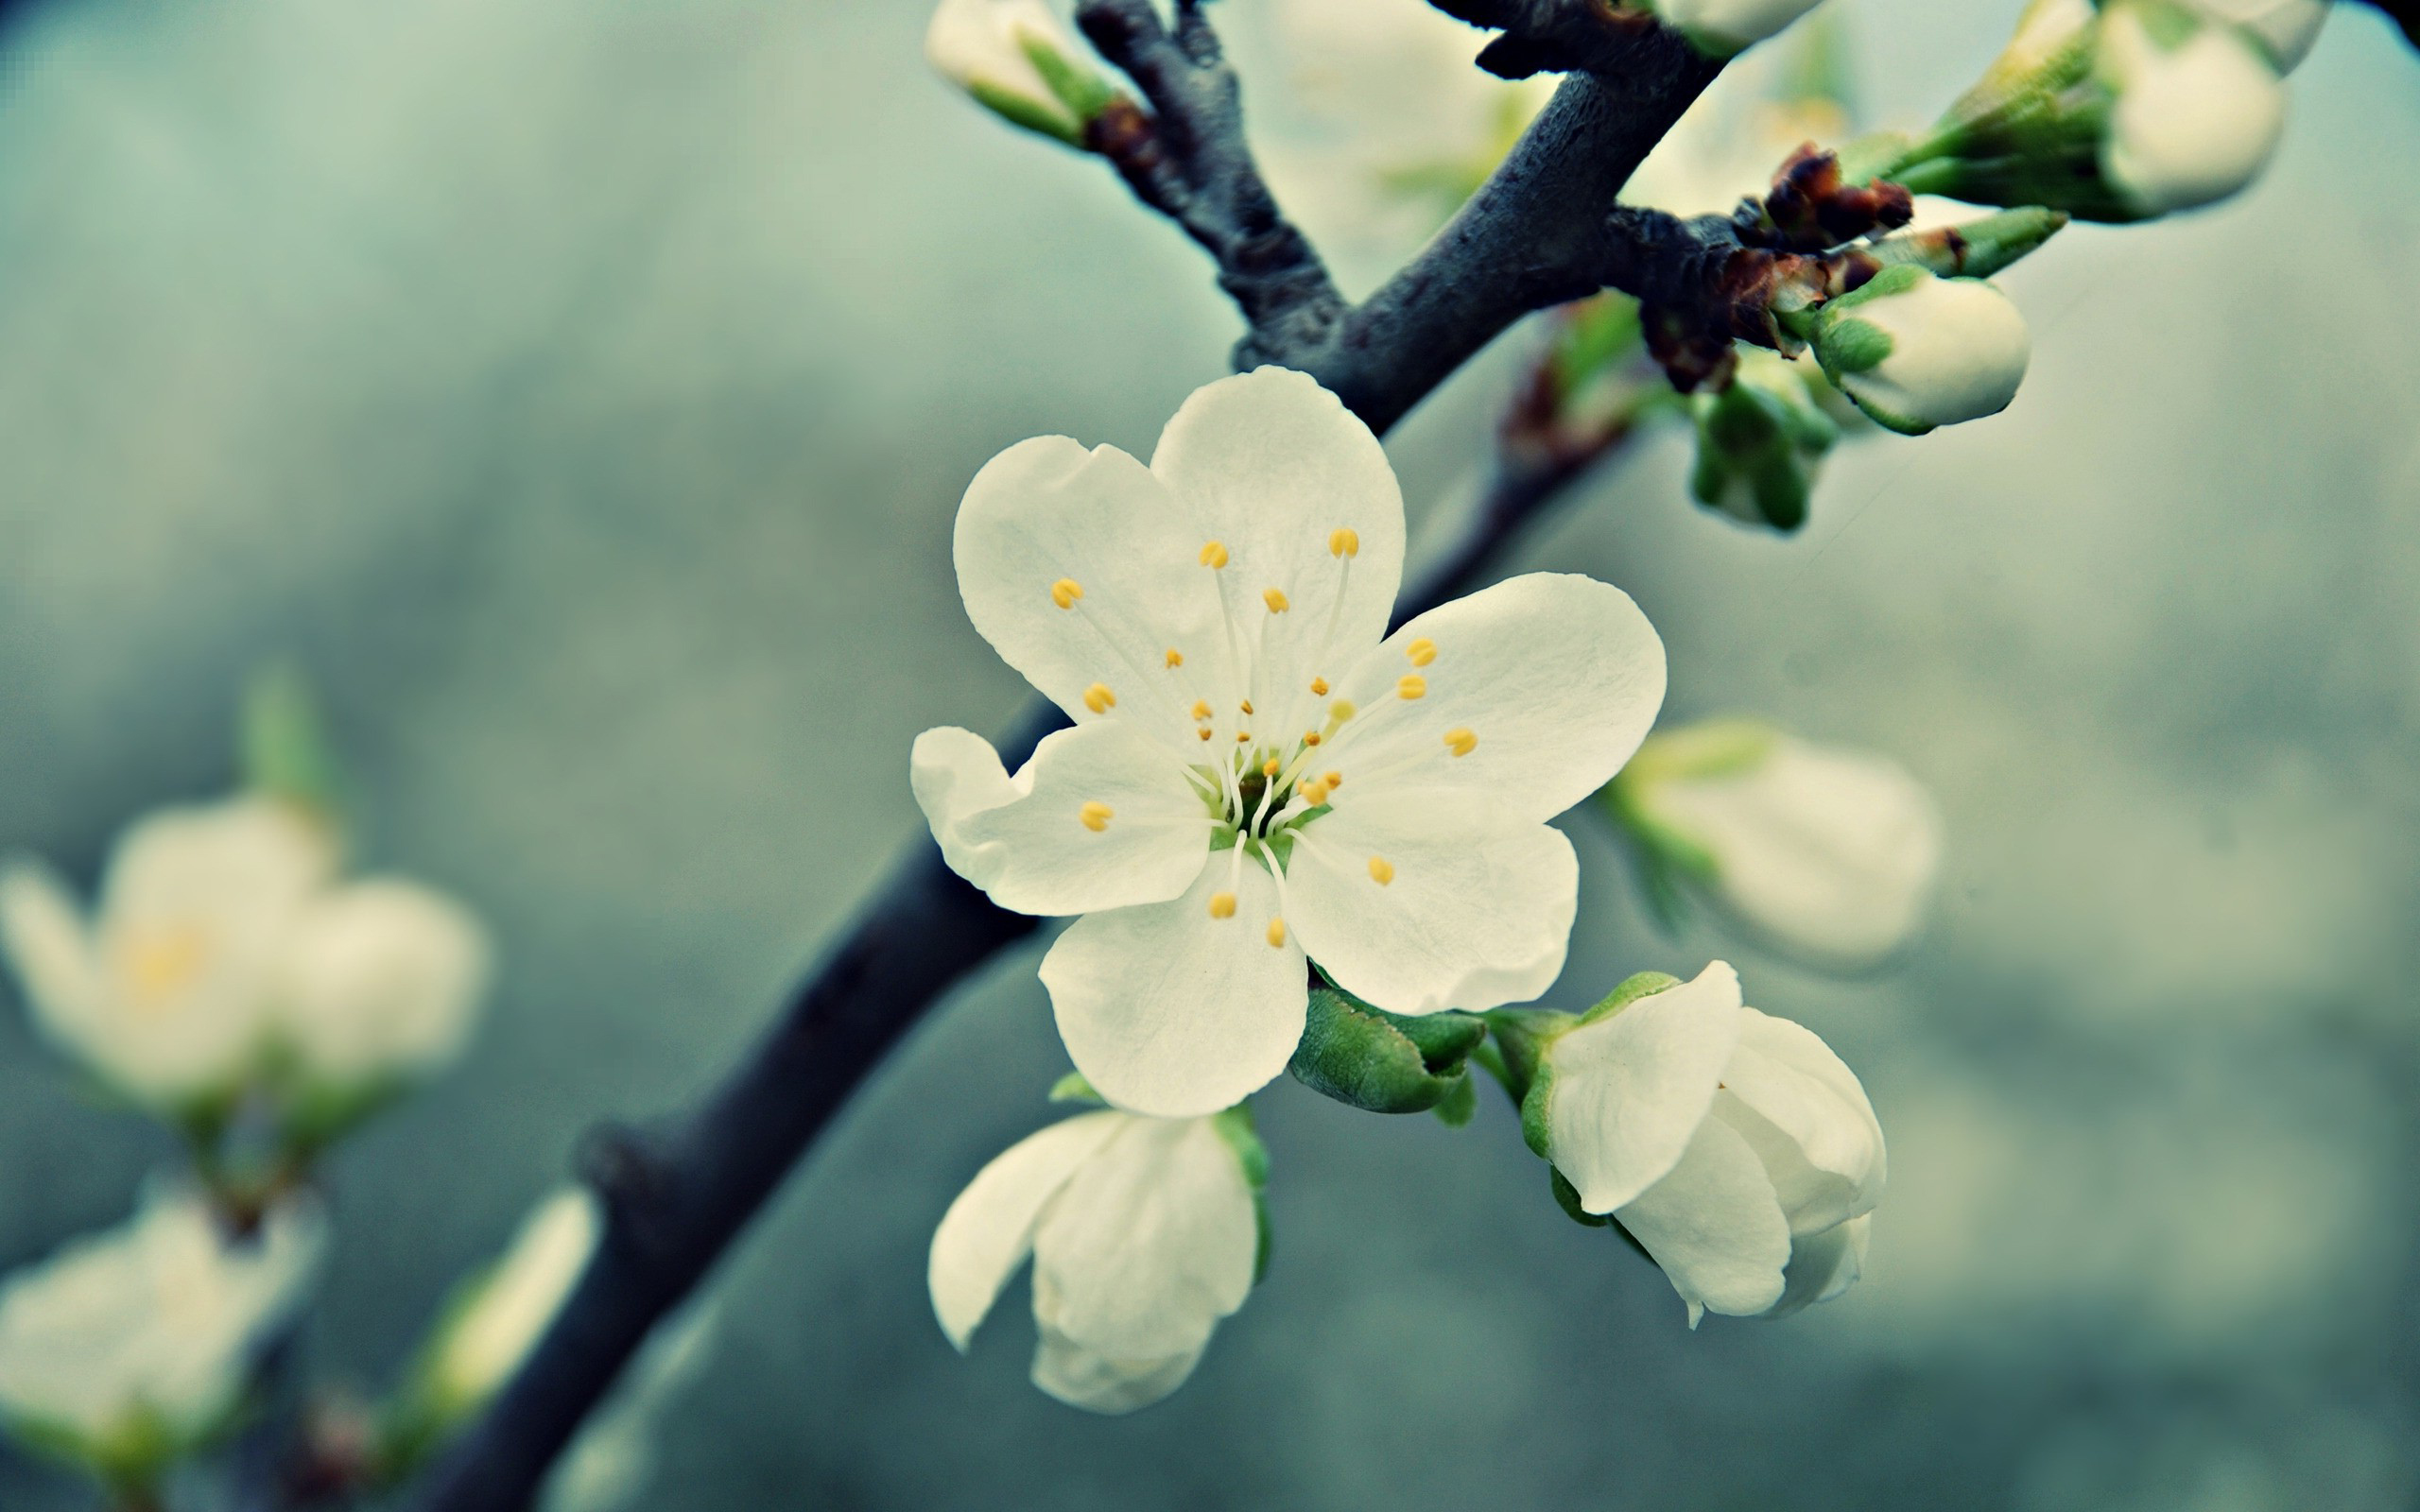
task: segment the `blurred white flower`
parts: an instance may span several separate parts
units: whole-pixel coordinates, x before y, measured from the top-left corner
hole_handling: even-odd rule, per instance
[[[244,797],[211,804],[171,808],[136,822],[115,847],[89,920],[57,874],[41,861],[21,857],[0,870],[0,931],[36,1022],[49,1040],[134,1101],[174,1120],[226,1104],[277,1060],[318,1108],[317,1118],[340,1122],[363,1099],[450,1062],[469,1033],[488,977],[488,943],[476,920],[445,895],[396,879],[338,880],[339,850],[334,829],[302,808],[273,799]]]
[[[48,1260],[9,1276],[0,1286],[0,1418],[28,1442],[69,1455],[106,1476],[144,1479],[228,1427],[246,1397],[255,1357],[302,1302],[315,1280],[325,1246],[325,1222],[315,1201],[294,1198],[268,1210],[253,1234],[231,1238],[199,1196],[163,1185],[147,1191],[139,1212],[121,1228],[73,1242]]]
[[[1979,279],[1940,278],[1909,264],[1886,269],[1860,288],[1824,306],[1813,345],[1826,377],[1874,421],[1901,434],[1915,435],[1999,413],[2013,401],[2031,361],[2030,333],[2014,304],[1991,284]]]
[[[167,809],[133,824],[115,846],[89,923],[56,873],[37,860],[14,859],[0,875],[0,929],[37,1025],[49,1040],[130,1096],[167,1114],[229,1094],[253,1071],[269,1031],[273,988],[305,903],[334,879],[338,858],[333,833],[296,809],[274,800],[248,798],[221,803]]]
[[[1081,1114],[1030,1135],[993,1160],[956,1199],[934,1233],[927,1281],[941,1328],[961,1352],[1005,1285],[1029,1254],[1033,1259],[1033,1307],[1040,1336],[1032,1367],[1033,1383],[1061,1401],[1104,1414],[1127,1413],[1164,1399],[1188,1378],[1220,1320],[1240,1307],[1256,1278],[1263,1243],[1257,1195],[1266,1163],[1241,1108],[1212,1117],[1163,1120],[1106,1109]]]
[[[1774,35],[1816,7],[1820,0],[1644,0],[1645,7],[1708,53],[1727,57]]]
[[[2280,75],[2289,74],[2299,66],[2313,46],[2330,13],[2330,0],[2189,0],[2196,10],[2212,19],[2240,27],[2260,43]]]
[[[1876,964],[1904,946],[1921,927],[1937,881],[1944,846],[1939,813],[1927,790],[1897,763],[1868,753],[1818,746],[1752,722],[1720,720],[1651,735],[1610,790],[1615,811],[1668,875],[1704,888],[1729,914],[1789,950],[1824,963],[1853,969]]]
[[[961,594],[978,631],[1077,723],[1046,738],[1013,780],[988,741],[962,729],[926,730],[912,752],[913,789],[951,868],[1014,912],[1080,916],[1041,965],[1062,1035],[1078,1068],[1112,1104],[1168,1117],[1210,1113],[1238,1101],[1284,1070],[1305,1023],[1306,954],[1357,997],[1397,1014],[1485,1008],[1535,996],[1559,974],[1576,905],[1577,865],[1568,841],[1546,822],[1602,784],[1633,752],[1662,701],[1662,644],[1627,594],[1586,577],[1541,574],[1515,578],[1417,617],[1383,641],[1405,549],[1403,506],[1385,455],[1366,427],[1307,376],[1266,368],[1198,389],[1166,428],[1151,465],[1058,437],[1025,441],[995,457],[971,484],[958,519],[955,552]]]
[[[941,0],[928,26],[924,44],[928,63],[942,76],[991,110],[1019,126],[1072,143],[1080,141],[1086,123],[1111,98],[1112,90],[1088,61],[1088,54],[1044,0]]]
[[[1525,1125],[1589,1213],[1611,1215],[1656,1260],[1687,1305],[1692,1328],[1706,1310],[1732,1315],[1779,1314],[1837,1296],[1856,1280],[1866,1249],[1866,1220],[1882,1194],[1887,1169],[1883,1134],[1856,1075],[1809,1030],[1743,1005],[1737,974],[1718,961],[1697,978],[1585,1018],[1548,1041],[1524,1107]]]
[[[2115,93],[2100,164],[2109,182],[2144,216],[2212,203],[2243,189],[2265,167],[2283,131],[2285,94],[2274,69],[2244,33],[2225,25],[2177,26],[2177,9],[2152,0],[2115,0],[2100,16],[2100,68]]]
[[[420,1385],[428,1406],[441,1423],[458,1422],[481,1409],[510,1380],[559,1312],[591,1259],[602,1230],[602,1214],[595,1196],[585,1187],[565,1187],[548,1195],[526,1219],[504,1254],[487,1269],[469,1280],[452,1300],[424,1359]]]

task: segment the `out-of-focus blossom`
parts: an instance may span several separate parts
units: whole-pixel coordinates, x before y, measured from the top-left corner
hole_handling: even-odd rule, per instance
[[[441,1423],[457,1423],[475,1414],[508,1383],[560,1310],[592,1257],[602,1230],[602,1214],[594,1195],[585,1187],[566,1187],[549,1195],[526,1219],[503,1256],[486,1270],[469,1279],[452,1300],[424,1357],[418,1384]]]
[[[1941,820],[1928,792],[1897,763],[1872,754],[1814,745],[1752,721],[1719,721],[1652,735],[1607,792],[1612,807],[1664,880],[1699,887],[1751,929],[1802,956],[1847,969],[1871,966],[1903,947],[1921,928],[1936,885],[1943,849]]]
[[[2016,306],[1988,282],[1969,278],[1939,278],[1910,264],[1888,268],[1862,287],[1824,306],[1813,345],[1826,377],[1875,421],[1902,434],[1915,435],[1998,413],[2012,402],[2030,364],[2031,335]]]
[[[0,1418],[21,1439],[122,1485],[144,1486],[168,1463],[200,1447],[228,1428],[246,1400],[256,1357],[306,1297],[325,1248],[325,1223],[315,1201],[296,1197],[268,1209],[251,1233],[233,1236],[198,1194],[163,1186],[147,1192],[138,1214],[119,1228],[82,1239],[0,1282]]]
[[[1742,348],[1732,382],[1720,389],[1690,396],[1698,446],[1690,490],[1702,504],[1746,523],[1783,531],[1796,530],[1806,518],[1822,459],[1840,437],[1840,428],[1810,389],[1808,375],[1799,365],[1766,350]]]
[[[925,731],[912,752],[913,787],[949,866],[1014,912],[1080,916],[1042,963],[1060,1031],[1078,1068],[1113,1105],[1168,1117],[1207,1114],[1236,1103],[1285,1069],[1305,1022],[1306,956],[1360,999],[1402,1015],[1483,1008],[1537,995],[1560,973],[1576,904],[1577,867],[1569,843],[1546,822],[1610,779],[1644,736],[1665,690],[1661,642],[1627,594],[1583,576],[1531,574],[1421,615],[1386,636],[1404,555],[1404,515],[1392,471],[1368,428],[1302,373],[1268,368],[1199,389],[1168,424],[1149,469],[1119,451],[1045,437],[996,456],[972,483],[959,515],[955,549],[960,590],[977,630],[1072,719],[1011,779],[988,741],[959,728]]]
[[[2102,11],[2100,66],[2115,95],[2100,160],[2105,178],[2143,215],[2154,215],[2214,202],[2240,191],[2265,167],[2282,133],[2286,99],[2273,68],[2243,33],[2224,25],[2180,25],[2175,9],[2152,0],[2119,0]]]
[[[988,1164],[952,1204],[935,1233],[929,1258],[929,1288],[942,1330],[961,1351],[1005,1285],[1029,1254],[1033,1261],[1032,1299],[1040,1338],[1032,1367],[1034,1384],[1063,1402],[1109,1415],[1132,1411],[1167,1397],[1190,1375],[1219,1322],[1240,1307],[1254,1281],[1265,1246],[1258,1200],[1267,1162],[1244,1108],[1209,1117],[1164,1120],[1104,1109],[1078,1115],[1026,1138]]]
[[[2238,26],[2258,42],[2280,75],[2289,74],[2299,66],[2316,42],[2331,11],[2331,0],[2188,0],[2195,9],[2211,19]]]
[[[990,110],[1016,125],[1072,144],[1080,142],[1085,126],[1115,97],[1114,90],[1090,63],[1087,53],[1044,0],[942,0],[928,25],[925,44],[927,61],[939,74]]]
[[[1643,0],[1645,8],[1690,39],[1701,49],[1717,57],[1728,57],[1783,30],[1819,4],[1821,0]]]
[[[1856,1075],[1809,1030],[1744,1006],[1736,972],[1716,961],[1692,982],[1612,1000],[1547,1040],[1523,1106],[1525,1132],[1571,1187],[1581,1211],[1617,1221],[1658,1263],[1686,1304],[1692,1328],[1706,1310],[1732,1315],[1780,1315],[1838,1295],[1858,1278],[1887,1173],[1883,1135]]]

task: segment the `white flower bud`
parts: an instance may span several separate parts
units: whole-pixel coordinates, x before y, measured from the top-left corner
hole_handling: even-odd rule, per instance
[[[2030,363],[2031,340],[2024,319],[2012,302],[1989,283],[1973,279],[1941,279],[1919,267],[1904,265],[1886,269],[1863,287],[1826,305],[1821,314],[1814,346],[1826,376],[1876,422],[1911,436],[1998,413],[2013,401]]]
[[[1082,48],[1044,0],[942,0],[927,28],[925,46],[927,61],[937,72],[994,112],[1019,126],[1072,143],[1080,143],[1086,124],[1113,96],[1109,86],[1083,59]]]
[[[1696,979],[1583,1019],[1547,1043],[1523,1109],[1525,1130],[1570,1184],[1583,1211],[1612,1216],[1655,1259],[1687,1306],[1692,1328],[1706,1310],[1733,1315],[1776,1315],[1838,1294],[1856,1279],[1867,1239],[1862,1225],[1881,1197],[1887,1175],[1884,1138],[1857,1076],[1810,1031],[1743,1005],[1736,972],[1716,961]]]
[[[1726,57],[1776,34],[1819,4],[1821,0],[1649,0],[1649,6],[1666,24],[1684,33],[1704,52]]]
[[[1720,721],[1651,736],[1616,783],[1616,808],[1662,865],[1709,894],[1723,910],[1754,931],[1800,956],[1850,970],[1872,966],[1903,947],[1921,928],[1937,880],[1943,847],[1940,817],[1928,793],[1898,764],[1872,754],[1819,747],[1754,723]]]
[[[147,1193],[140,1211],[126,1226],[71,1243],[48,1260],[11,1275],[0,1289],[0,1418],[21,1433],[74,1455],[105,1476],[140,1485],[228,1427],[245,1400],[254,1357],[309,1292],[325,1246],[325,1224],[318,1206],[293,1200],[269,1209],[252,1235],[231,1238],[199,1195],[157,1186]]]
[[[1033,1308],[1040,1338],[1031,1371],[1035,1385],[1065,1403],[1108,1415],[1129,1412],[1166,1398],[1190,1375],[1219,1321],[1240,1307],[1255,1279],[1262,1248],[1258,1196],[1266,1161],[1244,1112],[1240,1108],[1212,1117],[1163,1120],[1107,1109],[1079,1115],[1028,1137],[990,1163],[953,1203],[934,1235],[927,1276],[936,1314],[951,1343],[962,1350],[1016,1268],[1033,1256]]]
[[[296,919],[277,994],[278,1031],[302,1078],[336,1097],[364,1096],[441,1068],[456,1058],[470,1034],[489,973],[489,946],[477,919],[444,894],[400,880],[372,879],[343,885],[311,902]]]
[[[592,1257],[602,1230],[602,1215],[595,1196],[583,1187],[565,1187],[547,1197],[526,1219],[503,1256],[458,1293],[424,1359],[422,1387],[439,1419],[456,1422],[478,1410],[507,1383],[561,1309]]]
[[[2261,44],[2280,75],[2291,73],[2308,55],[2328,17],[2331,0],[2188,0],[2195,9],[2211,19],[2242,28]]]
[[[2227,26],[2202,24],[2171,6],[2134,0],[2110,5],[2102,14],[2098,68],[2116,94],[2100,151],[2100,170],[2113,189],[2143,216],[2216,202],[2243,189],[2265,167],[2282,133],[2286,97],[2275,71],[2246,35]]]

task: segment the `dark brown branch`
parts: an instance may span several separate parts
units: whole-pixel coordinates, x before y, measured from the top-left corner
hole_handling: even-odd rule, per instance
[[[1151,108],[1148,112],[1123,97],[1090,123],[1085,143],[1112,162],[1137,198],[1182,227],[1218,263],[1219,285],[1236,301],[1250,327],[1236,361],[1239,369],[1258,365],[1260,352],[1280,352],[1324,342],[1346,305],[1306,236],[1285,219],[1259,172],[1244,137],[1239,83],[1197,0],[1179,0],[1173,31],[1163,25],[1151,0],[1085,0],[1078,22],[1101,55],[1132,78]]]

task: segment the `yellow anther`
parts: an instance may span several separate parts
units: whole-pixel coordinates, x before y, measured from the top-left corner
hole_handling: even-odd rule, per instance
[[[1228,564],[1230,558],[1227,548],[1219,541],[1210,541],[1203,545],[1199,555],[1200,564],[1214,570],[1221,569]]]
[[[1406,700],[1415,700],[1425,696],[1427,690],[1425,679],[1417,675],[1408,674],[1399,679],[1396,691],[1399,697]]]
[[[1165,663],[1169,668],[1174,668],[1182,666],[1184,660],[1182,653],[1175,648],[1171,647],[1165,652]]]
[[[1425,667],[1433,662],[1437,654],[1435,643],[1430,639],[1424,637],[1413,640],[1406,648],[1406,654],[1414,666]]]
[[[1330,705],[1329,713],[1331,723],[1341,724],[1353,718],[1357,712],[1356,706],[1349,700],[1338,699]]]
[[[1097,714],[1104,713],[1117,702],[1113,692],[1104,684],[1097,682],[1089,687],[1083,695],[1083,701],[1088,710]]]
[[[1080,584],[1071,578],[1061,578],[1052,585],[1049,592],[1053,603],[1062,610],[1071,609],[1077,600],[1083,596],[1083,591]]]
[[[1340,786],[1343,778],[1340,772],[1332,770],[1323,774],[1320,780],[1323,787],[1330,789]]]
[[[1459,728],[1445,733],[1443,740],[1456,757],[1467,756],[1475,748],[1478,742],[1475,732],[1467,728]]]
[[[1231,918],[1236,914],[1237,903],[1236,895],[1232,892],[1222,891],[1213,894],[1209,901],[1208,911],[1212,918],[1222,919]]]
[[[1360,543],[1357,532],[1349,528],[1339,528],[1331,532],[1328,545],[1333,557],[1347,558],[1357,556]]]
[[[1206,700],[1197,700],[1190,712],[1193,718],[1197,720],[1209,720],[1212,716],[1212,709]]]
[[[211,939],[201,929],[191,925],[139,930],[119,948],[119,962],[138,1008],[157,1012],[194,983],[202,973],[211,954]]]
[[[1205,728],[1198,730],[1199,739],[1204,742],[1211,741],[1214,733],[1212,730]]]
[[[1286,594],[1274,587],[1264,590],[1262,597],[1270,611],[1273,613],[1286,612],[1289,607],[1289,602]]]
[[[1282,765],[1276,757],[1272,756],[1266,760],[1262,765],[1261,770],[1264,777],[1274,779],[1282,769]]]
[[[1369,873],[1374,882],[1382,886],[1390,885],[1394,878],[1394,869],[1391,864],[1381,857],[1374,855],[1369,858],[1368,865]]]
[[[1273,948],[1281,948],[1285,945],[1287,936],[1286,926],[1281,918],[1272,917],[1267,928],[1266,937],[1270,946]]]
[[[1323,804],[1326,797],[1325,791],[1321,784],[1314,781],[1303,784],[1300,790],[1302,795],[1308,805],[1315,808]]]
[[[1248,716],[1255,713],[1251,702],[1247,699],[1242,701],[1239,706],[1241,712]]]
[[[1079,815],[1080,820],[1086,829],[1095,833],[1099,833],[1105,830],[1114,814],[1110,806],[1098,800],[1088,800],[1081,805]]]
[[[1329,692],[1329,685],[1323,678],[1315,678],[1310,684],[1310,691],[1317,696],[1323,696]]]
[[[1249,744],[1252,738],[1251,733],[1247,730],[1239,730],[1236,734],[1236,738],[1238,744]]]
[[[1322,743],[1323,736],[1317,730],[1306,731],[1303,739],[1305,745],[1310,747],[1316,747]]]

